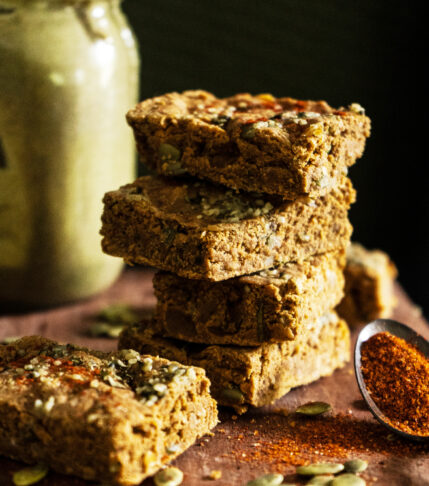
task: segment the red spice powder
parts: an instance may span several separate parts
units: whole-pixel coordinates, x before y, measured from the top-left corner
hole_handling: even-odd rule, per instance
[[[361,366],[363,377],[370,395],[389,423],[394,427],[405,432],[422,436],[429,436],[429,362],[419,350],[404,340],[384,331],[373,336],[362,345],[361,356]]]
[[[39,362],[34,366],[46,366],[47,376],[54,376],[70,386],[81,386],[84,382],[96,378],[101,374],[99,369],[90,370],[84,366],[76,365],[70,360],[66,358],[53,358],[42,354],[38,356]],[[38,378],[32,377],[32,368],[16,378],[16,382],[21,385],[33,383],[38,381]],[[22,368],[31,363],[31,357],[26,357],[9,363],[7,367],[14,368]],[[79,375],[83,381],[78,383],[71,375]]]
[[[316,418],[297,417],[294,413],[286,418],[278,418],[278,426],[282,431],[281,438],[265,437],[257,438],[258,448],[247,447],[244,457],[242,453],[242,447],[237,447],[233,453],[236,459],[243,462],[270,464],[274,466],[287,465],[295,466],[317,461],[330,460],[364,456],[375,453],[387,456],[401,456],[416,457],[428,453],[425,444],[411,442],[392,435],[381,425],[373,420],[358,420],[352,416],[341,414],[331,416]]]

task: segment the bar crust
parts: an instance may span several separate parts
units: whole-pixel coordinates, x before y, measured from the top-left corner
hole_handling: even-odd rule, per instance
[[[68,345],[62,345],[44,338],[34,336],[23,338],[9,345],[0,345],[0,454],[29,463],[44,463],[56,471],[81,477],[87,480],[95,480],[117,485],[136,485],[189,447],[197,439],[217,424],[217,406],[209,393],[209,383],[203,369],[185,366],[152,356],[141,356],[131,349],[108,354]]]
[[[239,193],[195,180],[174,180],[150,176],[138,178],[134,183],[105,194],[101,233],[103,251],[111,255],[121,257],[128,263],[146,264],[192,279],[219,281],[252,273],[288,262],[302,261],[311,256],[347,247],[352,229],[348,219],[348,210],[355,197],[355,192],[349,179],[343,177],[342,184],[320,199],[301,198],[294,201],[287,201],[265,195],[249,193]]]
[[[344,271],[345,279],[345,295],[337,309],[338,313],[351,325],[356,325],[369,322],[378,318],[390,318],[397,302],[394,292],[394,283],[398,273],[397,268],[386,253],[380,250],[368,250],[358,243],[351,243],[347,250],[347,263]]]
[[[219,282],[200,281],[183,278],[168,272],[159,272],[154,275],[153,284],[157,301],[155,325],[158,335],[187,341],[208,344],[231,344],[243,346],[257,346],[265,342],[279,342],[294,339],[299,332],[304,332],[309,325],[338,304],[343,297],[345,256],[345,251],[339,251],[312,257],[300,263],[290,263],[274,269],[261,271],[255,274]]]
[[[258,407],[270,404],[288,392],[292,388],[310,383],[324,376],[331,375],[336,368],[341,368],[350,358],[350,337],[347,324],[332,311],[313,323],[308,334],[298,335],[296,339],[278,344],[265,344],[258,347],[243,347],[193,344],[182,341],[160,337],[156,333],[154,323],[149,319],[123,330],[119,340],[119,348],[132,346],[137,350],[144,353],[150,353],[188,364],[200,366],[205,369],[212,383],[212,394],[219,404],[234,407],[239,414],[245,412],[250,405]]]
[[[336,186],[348,168],[362,155],[366,139],[370,133],[370,121],[361,106],[354,102],[347,108],[334,109],[323,101],[306,101],[289,98],[276,98],[268,94],[254,96],[245,93],[221,99],[203,90],[176,92],[145,100],[127,113],[128,124],[133,128],[139,154],[142,161],[160,174],[174,176],[186,173],[236,189],[279,195],[287,199],[294,199],[305,194],[314,197],[325,195]]]

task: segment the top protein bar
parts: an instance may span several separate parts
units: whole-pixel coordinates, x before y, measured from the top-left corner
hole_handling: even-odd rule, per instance
[[[179,93],[175,92],[143,101],[127,113],[127,121],[133,129],[140,157],[143,162],[160,174],[174,176],[186,173],[221,184],[233,189],[260,192],[279,195],[286,199],[294,199],[303,195],[319,197],[329,192],[347,172],[347,168],[362,156],[366,139],[370,133],[370,121],[359,104],[353,103],[347,108],[333,109],[325,101],[302,101],[290,98],[275,98],[269,94],[252,95],[248,94],[238,94],[228,98],[220,99],[201,89]]]

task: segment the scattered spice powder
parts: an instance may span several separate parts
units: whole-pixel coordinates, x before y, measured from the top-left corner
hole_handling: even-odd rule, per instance
[[[402,339],[384,331],[373,336],[362,345],[361,356],[361,367],[366,386],[372,398],[385,417],[386,421],[399,430],[416,435],[429,436],[429,360],[416,348]]]
[[[275,440],[271,437],[266,437],[259,439],[260,447],[247,449],[245,457],[242,453],[242,449],[238,447],[232,452],[237,460],[250,463],[271,464],[275,470],[277,465],[282,467],[286,465],[295,466],[327,460],[339,460],[345,458],[365,456],[376,454],[411,457],[415,457],[427,454],[427,448],[424,444],[408,441],[397,436],[391,440],[387,440],[388,432],[384,427],[374,420],[359,420],[349,415],[338,414],[334,416],[325,416],[316,418],[296,417],[270,417],[270,428],[280,427],[282,431],[282,437]]]

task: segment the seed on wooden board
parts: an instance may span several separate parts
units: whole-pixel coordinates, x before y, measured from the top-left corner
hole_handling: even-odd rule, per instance
[[[154,482],[156,486],[177,486],[181,484],[183,480],[183,472],[179,469],[175,467],[169,467],[158,472],[154,477]]]
[[[366,482],[361,478],[353,474],[347,473],[346,474],[342,474],[336,477],[330,482],[330,486],[365,486]]]
[[[0,342],[0,344],[10,344],[20,339],[18,336],[11,336],[3,338]]]
[[[298,466],[296,469],[296,473],[303,476],[311,476],[327,474],[335,474],[343,470],[344,468],[343,464],[337,463],[316,463],[303,466]]]
[[[109,323],[113,325],[126,324],[132,324],[138,320],[138,316],[130,306],[130,305],[123,303],[115,303],[117,304],[112,304],[99,311],[97,317],[101,322],[105,322]]]
[[[344,467],[346,472],[351,473],[357,473],[362,472],[366,470],[368,466],[368,462],[364,460],[358,459],[353,459],[344,463]]]
[[[332,409],[331,405],[324,402],[316,401],[314,402],[310,402],[305,404],[298,407],[295,412],[299,414],[310,416],[314,416],[322,414],[327,412]]]
[[[280,486],[284,478],[282,474],[276,473],[269,473],[247,482],[247,486]]]
[[[120,333],[123,331],[124,327],[123,325],[113,325],[109,323],[105,322],[96,322],[89,327],[89,333],[94,337],[103,337],[118,338]]]

